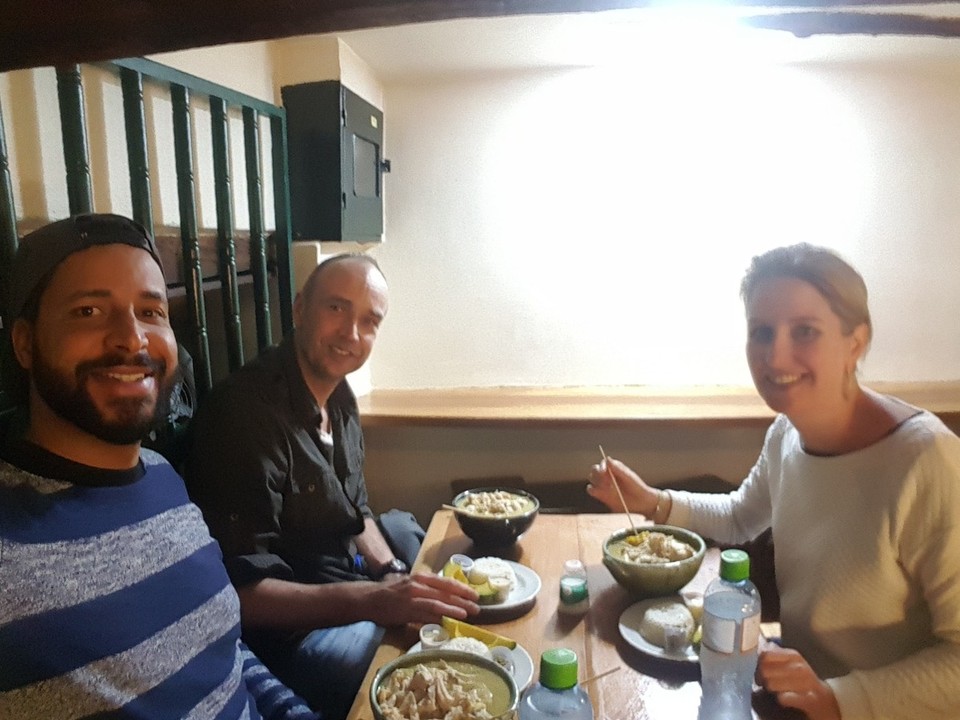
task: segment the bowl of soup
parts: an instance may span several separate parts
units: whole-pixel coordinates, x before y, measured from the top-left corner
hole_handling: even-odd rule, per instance
[[[538,514],[540,506],[539,500],[531,494],[518,489],[499,487],[483,487],[462,491],[452,500],[456,519],[462,531],[478,545],[493,546],[509,545],[517,541],[531,526]]]
[[[441,648],[406,654],[386,664],[377,671],[370,686],[369,700],[375,720],[449,720],[453,718],[488,718],[494,720],[513,719],[519,702],[519,691],[512,675],[498,663],[473,653]]]
[[[603,545],[603,563],[617,582],[633,595],[639,598],[659,597],[676,593],[696,575],[702,563],[706,548],[703,538],[693,532],[683,528],[667,525],[653,525],[639,528],[637,534],[630,528],[618,530],[606,538]]]

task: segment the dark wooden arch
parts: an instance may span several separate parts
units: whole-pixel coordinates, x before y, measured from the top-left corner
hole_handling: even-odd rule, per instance
[[[29,67],[70,64],[232,43],[458,18],[593,11],[653,5],[655,0],[202,0],[32,0],[6,3],[0,18],[0,71]],[[919,35],[960,37],[960,19],[923,13],[882,12],[886,6],[946,5],[947,0],[712,0],[716,5],[758,8],[744,20],[756,26],[790,31],[799,36],[845,33]],[[860,12],[849,11],[855,5]]]

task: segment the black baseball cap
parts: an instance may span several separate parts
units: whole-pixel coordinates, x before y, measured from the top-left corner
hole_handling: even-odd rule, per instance
[[[11,327],[14,320],[23,315],[32,298],[45,287],[55,268],[71,254],[99,245],[124,244],[147,251],[162,269],[162,264],[154,240],[141,224],[120,215],[91,213],[76,215],[44,226],[22,238],[13,261],[6,304],[5,327]]]

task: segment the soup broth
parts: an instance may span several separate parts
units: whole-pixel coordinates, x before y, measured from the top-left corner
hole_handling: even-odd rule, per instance
[[[408,720],[412,717],[418,717],[422,720],[441,720],[454,717],[468,717],[480,720],[492,720],[505,714],[511,706],[510,686],[492,670],[465,662],[440,660],[429,661],[396,670],[383,680],[376,696],[383,717],[389,720]]]
[[[642,531],[636,536],[632,535],[609,544],[609,550],[613,556],[626,562],[641,564],[659,564],[677,561],[691,557],[695,554],[694,548],[671,535],[654,531]]]

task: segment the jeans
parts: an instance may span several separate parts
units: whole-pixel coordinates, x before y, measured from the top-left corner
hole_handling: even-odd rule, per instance
[[[280,638],[274,632],[250,633],[244,636],[253,650],[280,681],[309,703],[314,710],[322,711],[323,720],[344,720],[349,712],[384,633],[384,629],[370,621],[362,621],[353,624],[313,630],[301,638]],[[396,556],[412,566],[425,532],[410,513],[391,509],[377,518],[381,531]],[[344,573],[342,568],[333,574],[332,581],[346,581],[335,575]],[[363,575],[355,575],[350,579],[365,580]]]
[[[312,708],[322,712],[323,720],[345,720],[354,701],[384,632],[383,628],[369,621],[363,621],[353,624],[315,630],[307,634],[297,645],[277,654],[263,652],[263,660],[280,680],[309,703]]]

